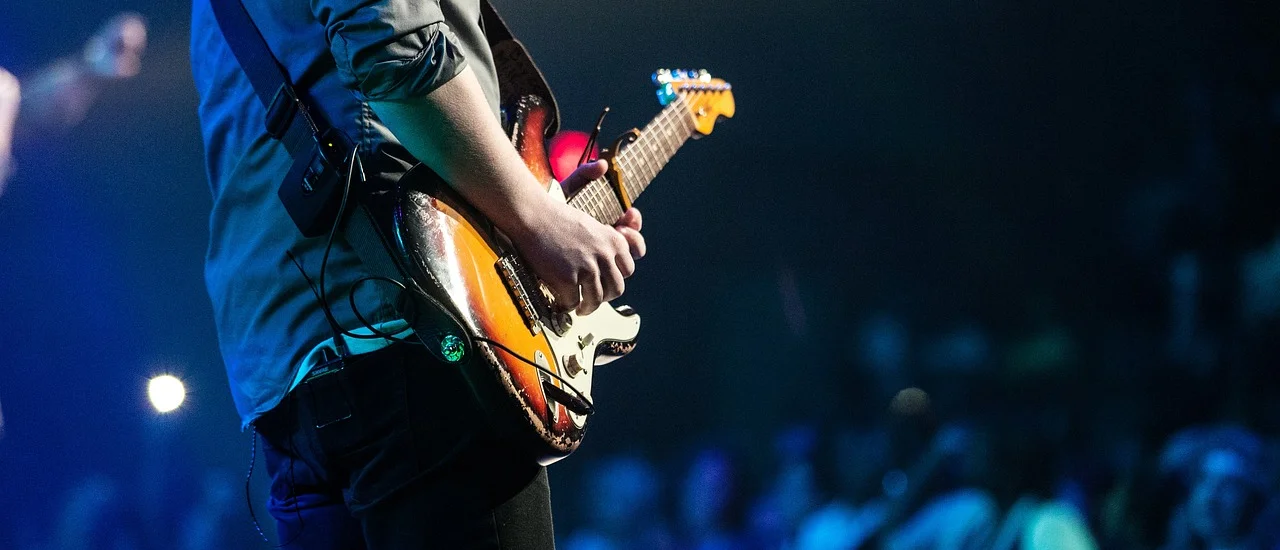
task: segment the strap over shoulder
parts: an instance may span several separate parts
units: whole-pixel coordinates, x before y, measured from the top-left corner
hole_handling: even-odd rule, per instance
[[[546,128],[546,136],[549,137],[557,132],[559,127],[559,114],[558,105],[548,83],[525,46],[515,38],[509,27],[497,12],[495,8],[489,0],[481,0],[482,24],[493,55],[499,84],[500,104],[505,108],[513,108],[524,96],[535,95],[542,99],[545,105],[549,105],[553,115]]]

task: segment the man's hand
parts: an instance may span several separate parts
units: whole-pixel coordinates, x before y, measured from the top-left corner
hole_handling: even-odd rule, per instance
[[[137,75],[141,67],[141,57],[147,44],[147,29],[145,21],[140,15],[130,12],[124,12],[113,17],[104,24],[99,31],[86,42],[83,54],[83,59],[89,72],[95,76],[106,79],[122,79]]]
[[[9,151],[12,128],[17,116],[21,97],[21,87],[18,79],[13,75],[4,69],[0,67],[0,157]]]
[[[601,223],[584,212],[548,198],[543,216],[526,230],[508,235],[534,272],[551,291],[560,307],[575,310],[581,315],[591,314],[604,302],[617,298],[625,289],[624,279],[635,273],[635,261],[644,255],[647,246],[640,232],[642,220],[639,210],[631,209],[612,227]],[[603,176],[607,166],[602,160],[579,167],[562,185],[568,189]]]
[[[4,69],[0,67],[0,194],[3,194],[5,179],[8,174],[14,124],[18,115],[21,98],[21,89],[18,79]]]
[[[47,65],[24,79],[23,126],[24,135],[34,130],[39,134],[46,135],[51,131],[65,131],[83,120],[106,83],[129,78],[138,74],[147,39],[147,30],[145,20],[135,13],[125,12],[110,19],[87,41],[79,55],[62,58]]]

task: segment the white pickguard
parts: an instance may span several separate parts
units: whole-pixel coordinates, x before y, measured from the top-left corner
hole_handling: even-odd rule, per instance
[[[601,343],[610,341],[631,342],[639,335],[640,316],[635,314],[625,315],[616,310],[609,303],[603,303],[597,310],[586,316],[581,316],[571,312],[572,325],[562,336],[546,326],[543,332],[547,337],[555,357],[554,363],[559,366],[555,371],[590,400],[592,393],[592,383],[595,367],[617,358],[604,355],[597,364],[596,349]],[[563,202],[567,201],[559,183],[550,186],[550,195]],[[580,427],[585,424],[586,416],[569,412],[574,423]],[[576,363],[577,368],[570,367],[571,362]],[[556,406],[551,413],[555,415]],[[569,374],[577,370],[576,374]]]

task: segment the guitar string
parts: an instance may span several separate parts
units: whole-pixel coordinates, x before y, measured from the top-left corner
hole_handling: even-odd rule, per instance
[[[639,147],[648,159],[640,159],[648,171],[639,173],[645,178],[626,178],[625,183],[633,198],[641,194],[648,184],[674,155],[683,141],[687,140],[689,134],[678,136],[675,127],[677,119],[684,123],[684,130],[688,131],[689,117],[681,115],[688,110],[687,99],[682,95],[677,97],[676,101],[661,113],[646,129],[645,136],[651,136]]]
[[[634,176],[624,180],[624,185],[633,199],[645,190],[648,184],[674,155],[679,148],[693,133],[695,126],[689,112],[689,102],[685,95],[677,95],[675,102],[662,111],[646,128],[637,143],[627,149],[616,158],[620,169]],[[613,223],[621,214],[621,207],[615,201],[607,179],[599,178],[591,181],[570,200],[571,205],[587,212],[602,223]],[[699,94],[703,92],[696,91],[690,93]]]
[[[656,159],[650,156],[650,146],[657,134],[662,132],[663,121],[673,109],[669,107],[662,111],[645,129],[635,144],[627,149],[625,153],[619,156],[618,162],[620,166],[634,177],[624,178],[624,185],[633,199],[638,195],[636,185],[638,181],[650,179],[657,175],[653,169]],[[639,165],[634,164],[632,155],[642,155],[649,158],[637,158]],[[636,153],[631,153],[634,149]]]

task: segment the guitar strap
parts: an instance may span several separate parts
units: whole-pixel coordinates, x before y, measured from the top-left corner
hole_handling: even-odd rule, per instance
[[[344,161],[331,162],[320,143],[330,142],[332,127],[306,90],[295,88],[240,0],[210,0],[216,20],[231,50],[266,110],[264,121],[268,134],[282,143],[295,161],[290,178],[297,172],[312,176],[309,170],[340,171]],[[516,100],[526,95],[537,95],[549,105],[553,117],[548,126],[548,137],[558,129],[558,109],[548,84],[522,44],[516,40],[489,0],[481,0],[482,25],[494,57],[502,105],[514,105]],[[341,234],[357,253],[366,270],[375,277],[400,281],[421,295],[435,296],[441,289],[419,287],[397,261],[388,237],[394,229],[379,221],[370,203],[377,202],[372,189],[353,189],[350,195],[356,199],[356,207],[343,225]],[[403,317],[408,312],[418,337],[436,358],[447,363],[460,361],[455,349],[446,355],[446,342],[470,342],[461,332],[468,332],[445,300],[425,299],[427,307],[419,307],[425,300],[411,300],[403,293],[392,300],[382,293],[384,303],[393,304]],[[317,227],[305,225],[295,213],[282,185],[281,196],[303,235],[315,236]],[[326,207],[334,211],[328,223],[338,223],[340,214],[335,203],[314,207],[312,215]],[[423,334],[422,326],[440,327],[436,334]],[[389,176],[394,182],[402,173]],[[349,144],[351,139],[341,136]]]

